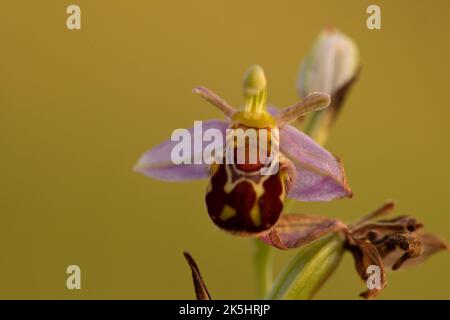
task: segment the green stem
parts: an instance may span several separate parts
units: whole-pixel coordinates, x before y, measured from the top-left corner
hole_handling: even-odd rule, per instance
[[[255,277],[256,281],[257,293],[258,298],[262,298],[266,296],[271,288],[273,281],[273,248],[265,243],[258,239],[253,239],[253,258]],[[287,199],[284,206],[284,213],[290,212],[292,208],[294,203],[291,199]]]
[[[263,298],[267,294],[270,289],[272,285],[273,279],[273,273],[272,269],[273,261],[273,253],[271,247],[266,244],[258,239],[252,239],[253,251],[253,259],[254,263],[255,275],[257,287],[257,294],[258,298]]]

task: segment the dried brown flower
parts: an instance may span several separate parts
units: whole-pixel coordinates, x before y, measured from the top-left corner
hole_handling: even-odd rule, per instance
[[[422,230],[423,225],[410,216],[401,216],[388,220],[374,220],[393,211],[395,203],[389,202],[356,223],[348,225],[338,219],[311,215],[298,214],[284,215],[271,231],[261,239],[271,245],[280,249],[298,248],[331,233],[336,232],[342,234],[346,247],[353,255],[357,272],[363,280],[367,280],[370,274],[367,273],[368,267],[374,265],[379,267],[381,272],[380,289],[370,289],[360,295],[365,298],[374,298],[386,285],[386,270],[396,270],[403,267],[420,263],[436,252],[449,249],[447,242],[434,235],[426,233]]]

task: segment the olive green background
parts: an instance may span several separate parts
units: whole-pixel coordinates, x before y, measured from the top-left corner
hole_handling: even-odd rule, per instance
[[[132,167],[143,152],[170,136],[173,129],[192,125],[193,121],[221,116],[218,112],[190,92],[198,84],[208,85],[236,106],[242,103],[241,80],[246,67],[253,63],[262,64],[268,77],[270,102],[285,107],[297,100],[295,82],[300,61],[323,26],[335,25],[357,41],[362,55],[362,73],[351,93],[327,147],[343,159],[355,198],[328,203],[297,203],[294,211],[336,216],[350,222],[391,198],[398,201],[398,213],[415,215],[432,231],[450,239],[449,163],[450,109],[448,100],[450,61],[450,1],[86,1],[4,1],[0,10],[0,298],[86,298],[189,299],[194,297],[190,273],[182,255],[182,250],[189,250],[197,260],[213,298],[255,298],[250,240],[231,236],[216,229],[207,216],[203,199],[207,182],[168,183],[152,180],[132,172]],[[388,275],[388,288],[380,295],[384,299],[403,298],[450,299],[450,257],[440,254],[421,266]],[[316,297],[354,299],[364,289],[348,253],[337,271]],[[82,272],[82,291],[67,291],[65,268],[71,264],[80,265]],[[66,6],[74,3],[81,5],[82,31],[66,30]],[[379,4],[382,11],[382,30],[372,31],[366,28],[366,9],[369,4]],[[293,256],[294,252],[276,252],[276,272]]]

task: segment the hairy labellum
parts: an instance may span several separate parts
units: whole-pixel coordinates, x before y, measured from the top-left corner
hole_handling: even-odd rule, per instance
[[[271,228],[277,221],[282,211],[285,198],[285,181],[282,172],[272,175],[263,176],[254,171],[242,170],[235,165],[219,164],[214,167],[210,183],[209,190],[206,195],[206,202],[209,215],[215,224],[221,228],[237,234],[244,233],[261,233]]]

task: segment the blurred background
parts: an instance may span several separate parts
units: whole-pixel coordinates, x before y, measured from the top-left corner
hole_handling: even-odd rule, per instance
[[[268,77],[269,103],[285,107],[298,99],[295,84],[300,62],[323,26],[336,26],[355,40],[361,49],[362,71],[359,80],[353,88],[326,147],[343,159],[355,198],[327,203],[297,203],[294,212],[313,213],[339,217],[349,222],[371,211],[388,199],[398,201],[397,214],[413,214],[431,231],[450,239],[449,163],[450,107],[446,97],[450,67],[450,1],[317,1],[88,1],[26,1],[2,2],[0,13],[0,298],[171,299],[194,299],[190,271],[181,253],[188,249],[198,262],[213,299],[256,298],[249,240],[230,236],[216,229],[206,213],[204,201],[206,181],[170,184],[148,179],[131,171],[142,152],[170,137],[172,129],[191,126],[194,121],[222,116],[217,111],[191,93],[192,87],[202,84],[213,89],[235,105],[242,104],[241,79],[246,68],[253,63],[262,64]],[[388,275],[388,287],[380,294],[380,299],[450,299],[450,258],[442,252],[420,266]],[[346,254],[344,262],[316,296],[321,299],[356,299],[365,288],[356,273],[350,254]],[[82,274],[82,290],[67,291],[65,270],[69,264],[80,265]],[[82,30],[69,31],[66,27],[66,6],[75,3],[81,7]],[[366,9],[370,3],[381,6],[382,30],[367,30]],[[277,252],[275,268],[276,273],[296,252]]]

